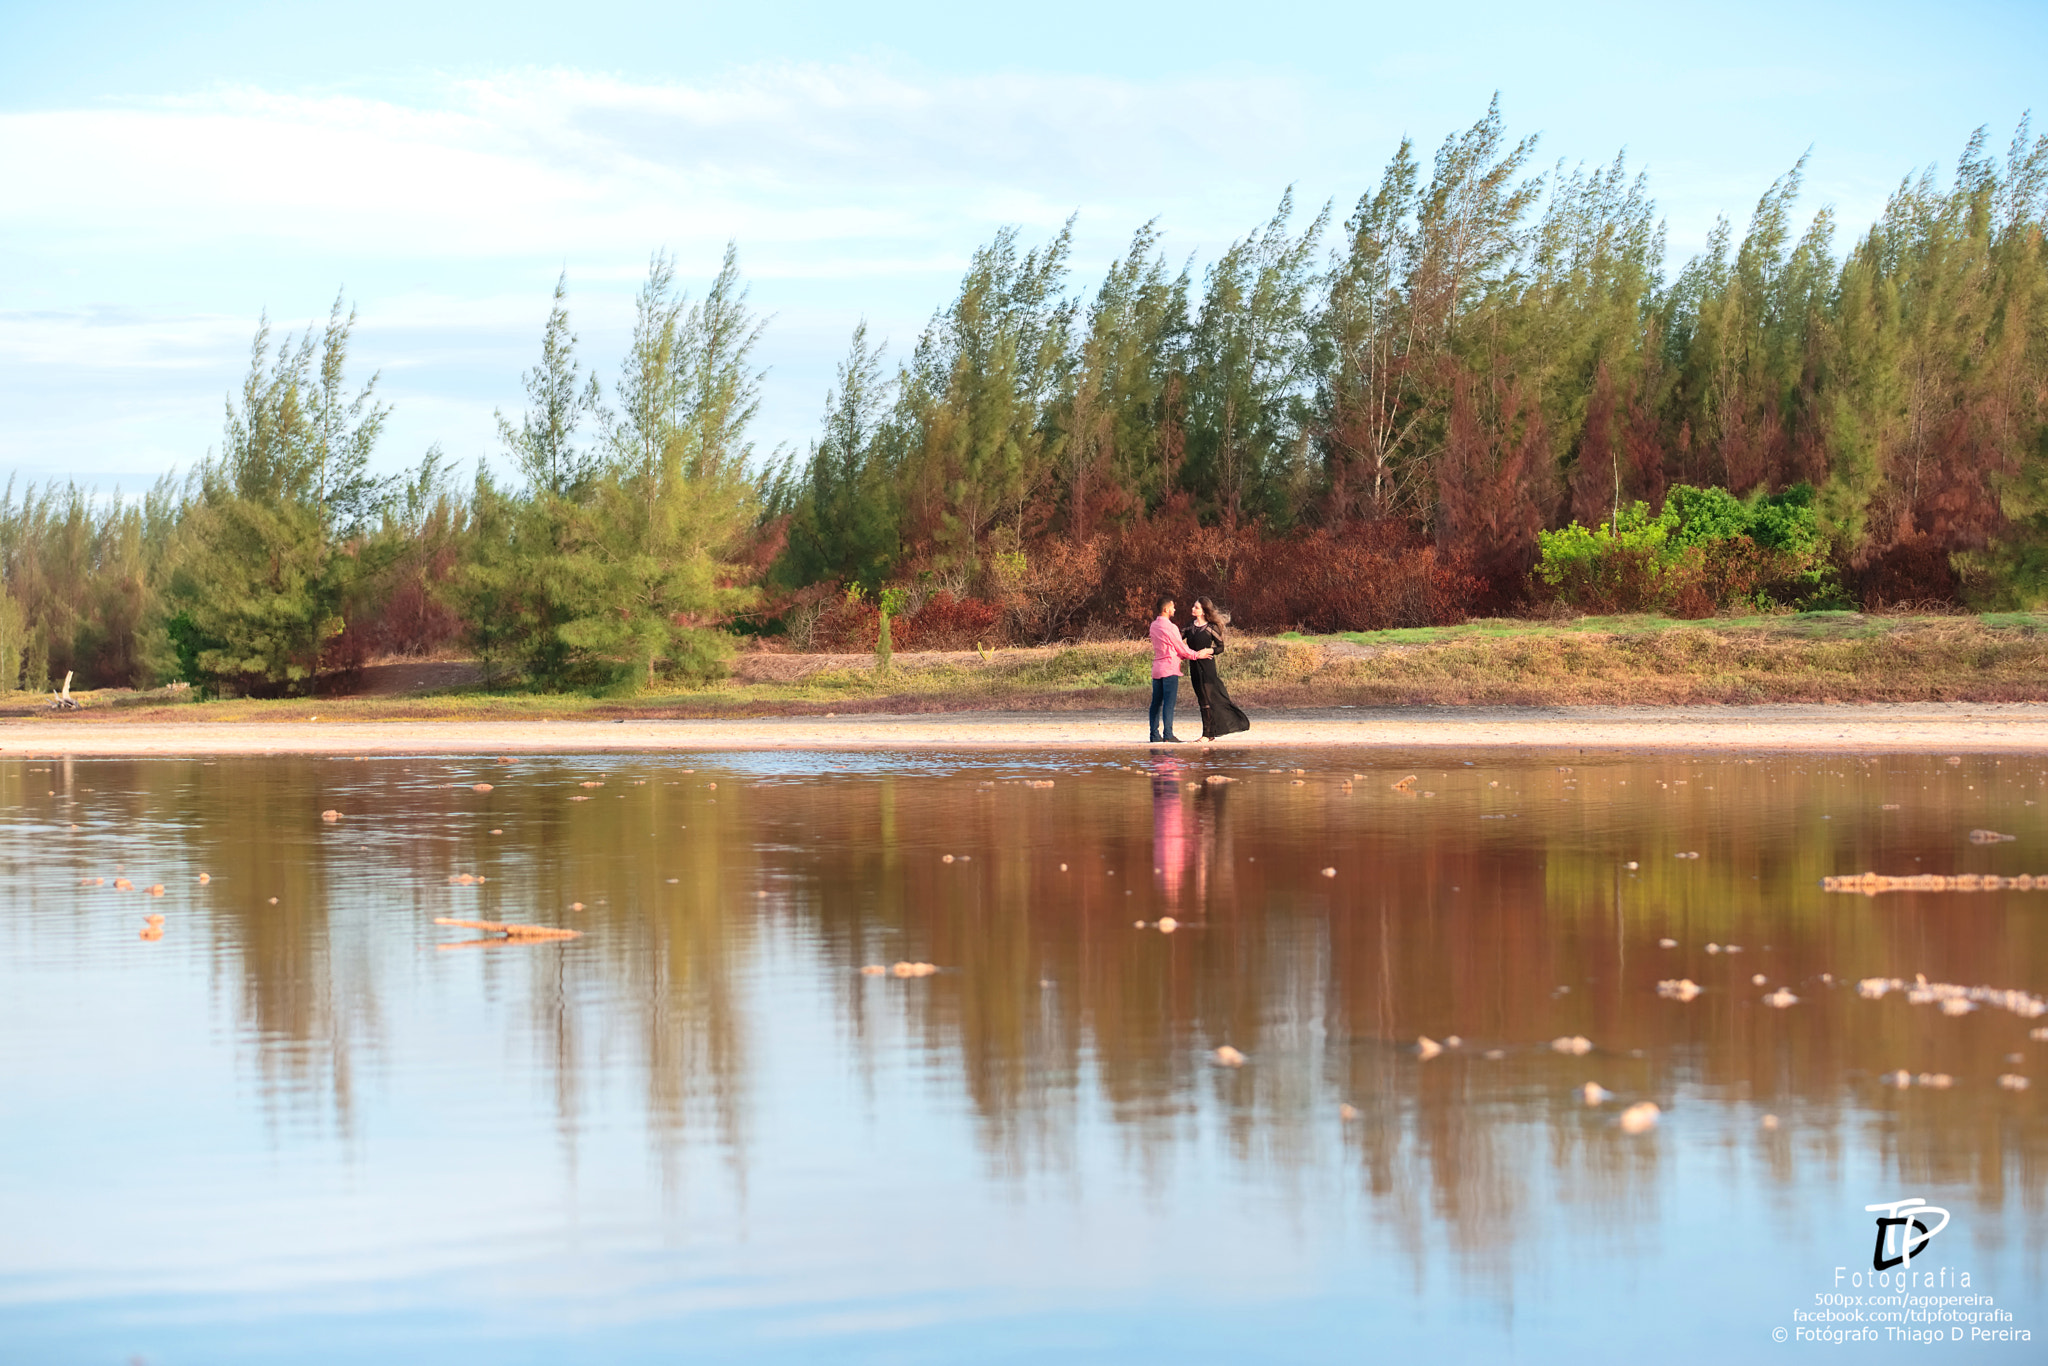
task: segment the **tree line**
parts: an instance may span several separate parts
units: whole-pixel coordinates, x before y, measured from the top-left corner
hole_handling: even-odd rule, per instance
[[[1496,104],[1424,159],[1406,140],[1345,217],[1282,197],[1272,217],[1203,266],[1168,259],[1157,223],[1144,225],[1091,291],[1072,282],[1073,224],[1035,244],[1008,228],[974,254],[957,292],[898,361],[859,324],[807,451],[757,458],[747,435],[759,403],[762,329],[731,250],[700,299],[686,298],[665,255],[653,258],[626,355],[609,390],[581,360],[560,281],[520,412],[498,421],[509,478],[482,468],[460,483],[436,451],[400,478],[370,474],[387,408],[345,378],[352,314],[276,344],[262,327],[218,446],[191,474],[129,502],[46,486],[0,502],[0,674],[36,687],[69,668],[100,684],[183,678],[221,690],[291,692],[380,654],[466,649],[502,678],[557,689],[712,676],[740,634],[871,649],[893,612],[898,646],[1049,640],[1126,630],[1155,585],[1217,594],[1251,627],[1363,628],[1523,610],[1549,602],[1700,613],[1746,606],[2037,605],[2048,593],[2048,148],[2024,120],[2001,155],[1979,130],[1945,178],[1930,170],[1902,181],[1871,228],[1838,251],[1831,209],[1797,221],[1804,159],[1673,273],[1645,176],[1625,164],[1538,167],[1535,138],[1511,138]]]

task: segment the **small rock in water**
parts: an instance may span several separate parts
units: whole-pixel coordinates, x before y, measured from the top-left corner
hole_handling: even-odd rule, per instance
[[[1994,830],[1986,829],[1974,829],[1969,832],[1968,838],[1972,843],[1984,844],[2015,841],[2017,836],[2009,834],[2003,834]]]
[[[1497,1061],[1504,1059],[1506,1055],[1504,1050],[1496,1048],[1485,1051],[1481,1056],[1487,1060]]]
[[[163,931],[162,926],[147,925],[139,933],[139,938],[146,941],[155,941],[162,939]]]
[[[898,962],[890,969],[897,978],[923,977],[935,974],[938,970],[936,965],[926,962]]]
[[[274,896],[269,898],[267,904],[275,906],[275,905],[279,904],[279,899]]]
[[[210,883],[210,875],[206,873],[202,873],[198,875],[197,880],[201,885],[206,885]]]
[[[2048,1041],[2048,1027],[2037,1027],[2029,1031],[2029,1038],[2038,1041]]]
[[[160,926],[165,923],[165,917],[159,913],[153,913],[144,917],[146,924]]]
[[[328,822],[335,822],[341,819],[341,814],[338,810],[332,809],[328,809],[321,812],[321,820]]]
[[[1633,871],[1638,870],[1640,864],[1636,861],[1629,861],[1624,864],[1625,870]]]
[[[1736,954],[1743,951],[1741,946],[1733,944],[1724,944],[1722,947],[1722,952],[1728,954]]]
[[[1660,996],[1685,1002],[1689,1002],[1697,997],[1704,990],[1688,978],[1659,981],[1657,991]]]
[[[1592,1047],[1591,1041],[1582,1036],[1562,1036],[1552,1041],[1551,1046],[1553,1050],[1560,1053],[1581,1056],[1591,1051]]]
[[[1352,1121],[1357,1119],[1360,1113],[1355,1107],[1348,1103],[1344,1103],[1339,1105],[1339,1118],[1344,1121]]]
[[[1245,1055],[1232,1046],[1226,1044],[1213,1051],[1212,1058],[1216,1064],[1231,1067],[1241,1067],[1246,1060]]]
[[[1779,1128],[1780,1120],[1773,1114],[1765,1114],[1760,1121],[1760,1126],[1766,1130],[1775,1130]]]
[[[1061,863],[1058,868],[1062,872],[1068,872],[1068,865],[1065,863]]]
[[[585,909],[584,903],[579,901],[570,903],[568,910],[572,912],[580,912]]]
[[[2016,1074],[2001,1074],[1996,1081],[2001,1088],[2013,1091],[2027,1090],[2030,1085],[2029,1079],[2024,1076]]]
[[[1959,766],[1962,761],[1960,756],[1949,756],[1944,762],[1950,766]]]
[[[1953,1078],[1947,1073],[1921,1073],[1917,1078],[1917,1082],[1920,1086],[1935,1089],[1949,1089],[1953,1084]]]
[[[1327,878],[1335,878],[1337,870],[1332,866],[1321,869],[1321,875]]]
[[[1658,939],[1659,947],[1666,948],[1672,948],[1677,946],[1677,940],[1667,937]]]
[[[949,853],[942,856],[942,862],[948,864],[955,862],[955,856]]]
[[[1417,780],[1417,776],[1411,774],[1397,781],[1391,785],[1394,790],[1406,792],[1411,789]]]
[[[1623,1111],[1618,1122],[1624,1133],[1639,1134],[1647,1132],[1657,1126],[1661,1115],[1660,1107],[1651,1102],[1638,1102]]]
[[[1908,1088],[1913,1083],[1913,1076],[1902,1068],[1893,1072],[1881,1075],[1878,1080],[1883,1084],[1900,1089]]]
[[[1173,934],[1178,927],[1178,922],[1173,916],[1161,917],[1156,926],[1162,934]]]
[[[1949,997],[1942,1000],[1939,1008],[1945,1015],[1954,1016],[1960,1016],[1973,1012],[1976,1008],[1975,1004],[1966,999],[1958,997]]]
[[[481,793],[485,793],[494,790],[493,784],[480,782],[472,785],[472,790]]]
[[[1585,1104],[1590,1107],[1599,1105],[1612,1098],[1614,1094],[1602,1087],[1597,1082],[1588,1081],[1579,1090]]]
[[[863,976],[882,976],[887,974],[889,970],[886,966],[879,964],[869,964],[861,967],[859,971]]]
[[[1705,945],[1705,950],[1708,954],[1712,955],[1720,953],[1721,949],[1719,943],[1710,942]]]
[[[163,884],[154,884],[146,889],[147,894],[160,897],[165,894],[165,888]]]
[[[1753,975],[1752,980],[1753,985],[1760,986],[1766,984],[1767,978],[1765,974],[1758,973]]]
[[[1443,1053],[1443,1046],[1425,1035],[1417,1039],[1417,1050],[1419,1059],[1427,1061]]]
[[[1460,1036],[1453,1034],[1445,1036],[1444,1045],[1448,1048],[1456,1049],[1460,1047],[1463,1041]]]
[[[1767,1005],[1779,1009],[1787,1008],[1798,1003],[1799,998],[1789,990],[1781,987],[1776,991],[1765,996],[1762,1001]]]
[[[1146,922],[1142,920],[1133,921],[1133,927],[1137,929],[1142,929],[1147,928]]]

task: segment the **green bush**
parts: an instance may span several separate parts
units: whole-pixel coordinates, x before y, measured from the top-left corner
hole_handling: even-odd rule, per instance
[[[1538,535],[1540,554],[1534,576],[1558,602],[1592,612],[1668,611],[1694,617],[1735,609],[1805,608],[1836,605],[1842,595],[1826,556],[1809,485],[1801,484],[1776,494],[1740,499],[1720,488],[1673,487],[1656,516],[1640,501],[1622,509],[1614,520],[1591,530],[1577,523]]]

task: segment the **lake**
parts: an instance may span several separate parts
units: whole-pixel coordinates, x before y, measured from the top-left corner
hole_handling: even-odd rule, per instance
[[[811,753],[0,762],[0,1363],[836,1361],[1352,1362],[1412,1351],[1440,1360],[1714,1360],[1823,1350],[1804,1333],[1872,1332],[1855,1350],[1904,1357],[1930,1332],[1999,1361],[2039,1360],[2048,1321],[2048,757],[1402,753],[1318,749],[1159,756]],[[1836,894],[1823,877],[1860,873],[2042,876],[2041,887]],[[1918,1253],[1878,1279],[1880,1205],[1914,1198],[1948,1213]],[[573,928],[576,939],[510,942],[437,917]],[[2033,1334],[1971,1349],[1982,1331]]]

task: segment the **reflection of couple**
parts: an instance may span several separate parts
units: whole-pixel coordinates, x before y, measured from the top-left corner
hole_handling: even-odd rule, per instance
[[[1186,659],[1203,721],[1204,741],[1250,729],[1247,716],[1230,700],[1215,666],[1214,658],[1225,650],[1224,619],[1211,598],[1197,598],[1192,606],[1193,623],[1185,637],[1173,619],[1176,604],[1170,596],[1158,599],[1149,633],[1153,648],[1152,697],[1150,716],[1150,743],[1182,743],[1172,730],[1182,662]]]

